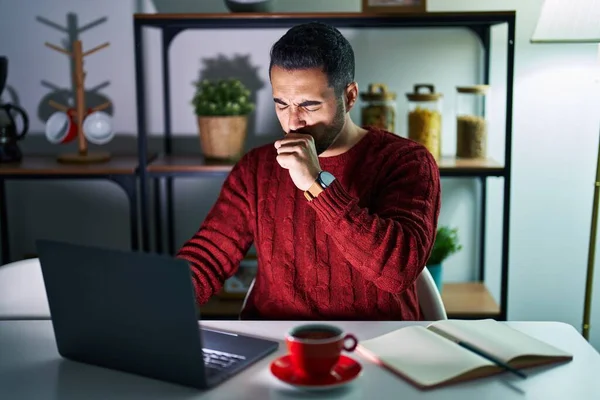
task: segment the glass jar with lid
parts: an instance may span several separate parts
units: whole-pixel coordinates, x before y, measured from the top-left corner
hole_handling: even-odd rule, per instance
[[[368,85],[368,91],[360,94],[361,99],[364,103],[361,112],[361,126],[371,126],[386,130],[390,132],[395,132],[396,102],[396,93],[390,91],[386,85],[381,83],[374,83]]]
[[[489,91],[489,85],[475,85],[473,86],[463,86],[457,87],[456,110],[456,115],[457,121],[456,125],[457,147],[456,154],[457,158],[479,159],[487,157],[488,123],[489,116],[486,113],[485,106],[488,99]]]
[[[441,103],[442,93],[436,93],[434,85],[428,84],[415,84],[412,93],[407,93],[406,95],[409,102],[408,119],[408,138],[422,144],[428,149],[438,162],[441,157],[441,135],[442,131],[441,126],[442,121],[441,114]]]

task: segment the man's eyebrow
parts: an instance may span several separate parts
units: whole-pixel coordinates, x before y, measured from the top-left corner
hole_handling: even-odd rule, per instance
[[[299,104],[299,106],[303,107],[310,106],[314,106],[322,104],[322,102],[313,100],[308,100]]]
[[[312,100],[308,100],[299,104],[298,106],[303,107],[320,105],[323,103],[320,101]],[[282,100],[278,98],[273,98],[274,102],[279,104],[287,106],[288,104]]]

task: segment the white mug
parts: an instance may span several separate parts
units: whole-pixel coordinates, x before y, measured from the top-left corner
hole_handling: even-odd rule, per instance
[[[83,127],[84,135],[89,142],[98,145],[102,145],[111,141],[114,136],[114,131],[112,121],[112,117],[107,113],[100,111],[89,113],[84,120]]]

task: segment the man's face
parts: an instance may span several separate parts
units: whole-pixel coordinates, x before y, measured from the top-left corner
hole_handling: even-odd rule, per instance
[[[336,97],[333,88],[329,86],[327,76],[324,72],[319,69],[294,70],[290,71],[274,66],[271,70],[271,80],[273,97],[277,116],[285,133],[302,133],[311,135],[314,139],[317,154],[321,154],[330,147],[335,140],[345,124],[346,109],[343,95]]]

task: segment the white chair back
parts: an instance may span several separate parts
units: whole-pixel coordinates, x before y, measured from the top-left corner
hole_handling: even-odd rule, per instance
[[[0,266],[0,320],[15,319],[50,319],[50,313],[39,259],[35,258],[10,263]]]
[[[416,280],[418,301],[424,320],[429,321],[446,320],[447,316],[441,295],[432,276],[427,268],[424,268],[422,272]]]
[[[434,280],[427,268],[424,268],[422,272],[417,279],[417,293],[419,305],[425,321],[429,321],[446,320],[447,316],[441,295],[438,290]],[[241,310],[245,308],[247,301],[255,283],[255,280],[253,280],[244,299]]]

